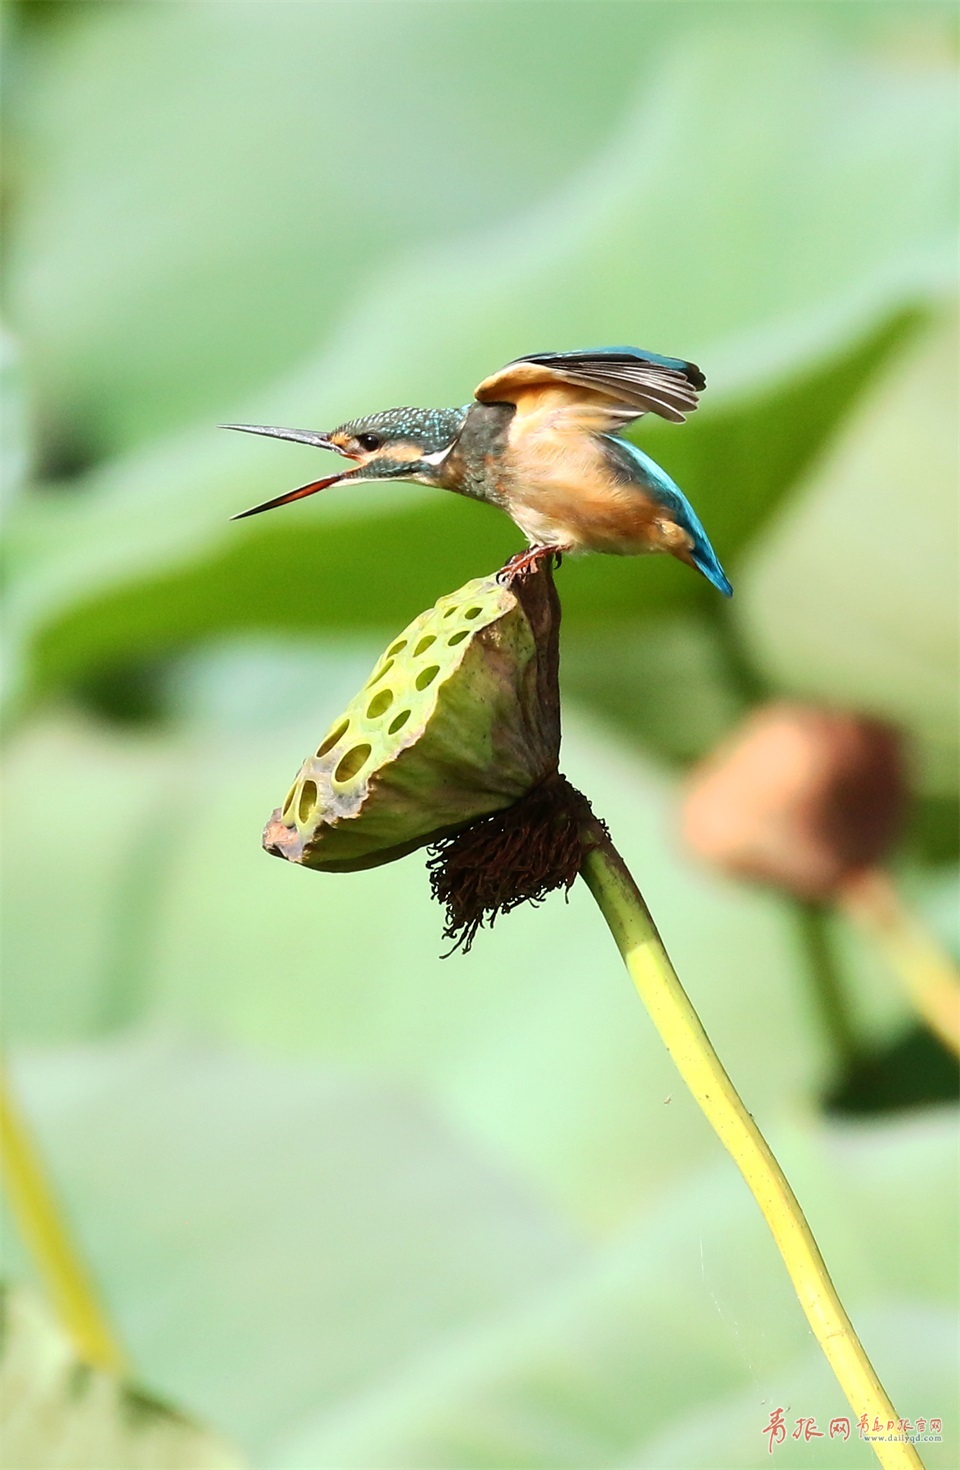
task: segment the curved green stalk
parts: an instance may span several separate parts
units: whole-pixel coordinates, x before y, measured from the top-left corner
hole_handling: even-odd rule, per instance
[[[960,1055],[960,974],[955,963],[925,926],[904,904],[890,876],[880,868],[862,872],[847,880],[837,897],[841,909],[876,946],[900,980],[909,999],[924,1022],[955,1055]]]
[[[0,1070],[0,1160],[11,1210],[53,1305],[74,1344],[78,1357],[91,1365],[120,1375],[126,1368],[125,1360],[67,1231],[28,1129],[20,1116],[6,1080]]]
[[[636,988],[682,1076],[705,1115],[739,1167],[770,1228],[808,1320],[858,1420],[897,1422],[897,1416],[842,1306],[801,1208],[776,1160],[725,1071],[675,971],[642,896],[616,849],[598,823],[592,821],[583,830],[585,856],[582,873],[615,939]],[[876,1441],[871,1444],[881,1464],[889,1470],[922,1470],[922,1463],[912,1444]]]

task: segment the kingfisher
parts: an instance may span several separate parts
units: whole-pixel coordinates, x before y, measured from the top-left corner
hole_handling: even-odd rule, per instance
[[[669,475],[620,431],[648,412],[679,424],[696,408],[706,378],[696,364],[630,347],[534,354],[516,359],[477,386],[472,404],[450,409],[395,408],[353,419],[328,432],[243,424],[222,427],[333,449],[356,467],[300,486],[232,517],[239,520],[305,498],[336,484],[392,480],[410,481],[440,488],[501,508],[527,537],[528,549],[512,557],[504,570],[516,575],[543,556],[582,552],[628,555],[666,552],[698,571],[726,597],[733,589],[691,504]]]

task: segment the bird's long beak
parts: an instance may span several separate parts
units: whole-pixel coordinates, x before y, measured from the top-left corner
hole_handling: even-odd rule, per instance
[[[330,439],[328,435],[321,432],[271,426],[236,424],[226,424],[219,427],[226,429],[245,432],[303,443],[316,447],[342,452]]]
[[[312,482],[230,517],[234,520],[249,517],[312,495],[342,481],[352,478],[363,479],[359,471],[354,469]]]
[[[223,428],[294,441],[342,453],[338,445],[334,444],[326,433],[273,426],[231,424],[219,426]],[[350,470],[307,484],[231,517],[231,519],[242,519],[286,504],[319,492],[357,472]]]

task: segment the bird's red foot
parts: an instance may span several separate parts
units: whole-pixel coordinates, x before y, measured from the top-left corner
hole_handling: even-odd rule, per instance
[[[561,565],[563,548],[556,546],[536,546],[512,555],[497,574],[497,580],[503,583],[508,583],[532,570],[539,561],[555,557],[557,568]]]

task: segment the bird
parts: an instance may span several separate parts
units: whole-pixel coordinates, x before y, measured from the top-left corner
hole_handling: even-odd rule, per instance
[[[502,508],[525,535],[529,547],[508,560],[505,570],[517,575],[543,557],[581,552],[629,555],[668,553],[696,570],[726,597],[733,589],[691,504],[669,475],[620,431],[648,412],[679,424],[696,408],[706,377],[694,363],[626,346],[535,354],[517,358],[477,385],[472,403],[453,409],[395,408],[350,420],[327,432],[248,424],[222,425],[229,429],[295,441],[331,450],[353,461],[356,467],[314,481],[237,514],[239,520],[304,498],[338,484],[402,479],[439,488]]]

